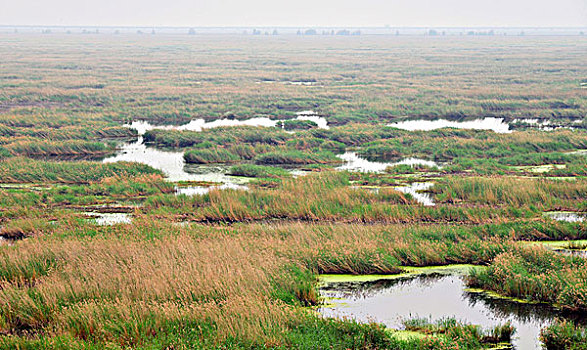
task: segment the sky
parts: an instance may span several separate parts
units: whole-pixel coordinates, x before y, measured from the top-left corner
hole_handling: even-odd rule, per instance
[[[387,25],[397,27],[587,27],[587,0],[287,0],[82,0],[0,0],[0,25],[123,26],[162,26],[195,27],[223,26],[240,27],[262,26],[309,27],[378,27]]]

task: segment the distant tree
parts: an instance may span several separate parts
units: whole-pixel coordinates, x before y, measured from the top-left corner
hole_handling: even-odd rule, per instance
[[[141,35],[143,34],[142,30],[137,30],[137,32],[136,33],[140,35]]]
[[[357,30],[352,33],[353,36],[357,36],[361,35],[361,31],[359,30]]]
[[[438,33],[435,29],[431,29],[428,31],[428,35],[433,36],[434,36],[438,35]]]
[[[95,34],[99,34],[99,30],[97,28],[95,31]]]
[[[114,31],[115,36],[116,35],[120,34],[120,32],[118,29]]]
[[[446,35],[446,31],[442,31],[442,36],[445,36]]]
[[[582,36],[586,34],[582,31],[578,34]]]
[[[333,30],[331,30],[330,35],[335,35],[335,31]]]
[[[297,33],[297,35],[302,35],[302,34],[301,30],[298,30]]]
[[[304,34],[305,35],[317,35],[317,31],[314,29],[309,29],[305,31]]]
[[[272,36],[273,35],[278,35],[278,31],[277,30],[273,30]]]
[[[152,29],[151,34],[151,35],[155,35],[156,33],[154,29]]]
[[[395,35],[398,36],[400,35],[399,29],[398,31],[397,29]]]
[[[14,33],[18,33],[18,29],[16,27],[14,30]]]
[[[196,33],[195,29],[194,28],[190,28],[188,31],[188,35],[195,35]]]
[[[336,32],[336,35],[350,35],[350,31],[348,30],[340,30]]]
[[[66,33],[67,34],[71,34],[72,33],[71,30],[67,30]]]

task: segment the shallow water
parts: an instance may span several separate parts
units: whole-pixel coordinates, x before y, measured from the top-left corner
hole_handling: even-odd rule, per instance
[[[82,214],[84,214],[92,219],[96,224],[101,225],[129,224],[132,222],[132,218],[131,214],[127,213],[106,213],[90,212],[86,212]]]
[[[546,131],[550,131],[558,129],[572,129],[570,130],[576,129],[572,126],[567,126],[555,125],[549,120],[541,120],[534,118],[528,118],[526,119],[514,119],[511,124],[512,127],[516,127],[523,126],[541,130]],[[581,123],[583,120],[576,120],[572,123]]]
[[[150,147],[144,144],[142,137],[139,137],[136,143],[123,143],[119,152],[115,155],[103,160],[104,163],[123,161],[137,162],[149,165],[164,172],[169,181],[175,182],[180,181],[202,181],[224,183],[242,183],[247,181],[247,179],[239,178],[225,175],[226,168],[217,166],[194,166],[185,164],[183,156],[183,151],[166,151]]]
[[[320,308],[319,312],[325,316],[330,317],[355,319],[361,322],[378,322],[395,329],[403,329],[402,320],[417,317],[431,318],[433,320],[449,317],[454,317],[459,320],[487,328],[510,321],[517,329],[514,342],[516,349],[540,349],[539,335],[541,328],[547,325],[556,317],[565,317],[585,322],[585,316],[575,315],[566,315],[556,309],[543,305],[516,302],[510,300],[490,297],[484,293],[468,290],[459,272],[450,274],[420,274],[391,279],[382,279],[364,282],[338,282],[321,285],[320,294],[327,299],[327,306]]]
[[[345,170],[363,172],[383,172],[387,168],[393,166],[405,164],[408,165],[424,165],[430,167],[441,167],[436,162],[415,158],[407,158],[397,162],[373,162],[360,157],[356,152],[345,152],[344,154],[336,156],[344,161],[343,165],[336,168],[339,170]]]
[[[486,118],[467,121],[450,121],[445,119],[429,120],[408,120],[390,124],[388,126],[400,129],[413,131],[418,130],[428,131],[443,128],[471,129],[484,130],[491,130],[497,133],[509,133],[511,132],[509,124],[505,123],[503,118],[486,117]]]
[[[317,124],[318,128],[324,129],[328,129],[330,128],[328,125],[327,120],[323,117],[320,116],[315,112],[311,110],[307,110],[309,111],[302,111],[295,114],[297,114],[297,118],[295,119],[302,120],[308,120],[312,121]]]
[[[545,212],[544,215],[558,221],[575,222],[584,222],[586,217],[587,216],[583,213],[569,212],[558,211],[554,212]]]
[[[428,190],[434,186],[434,182],[414,182],[410,184],[405,186],[401,186],[393,187],[397,190],[401,192],[410,194],[416,201],[426,206],[434,206],[435,204],[433,198],[431,194],[421,192]]]
[[[186,195],[190,196],[197,195],[202,195],[207,194],[210,190],[215,189],[221,189],[221,190],[225,189],[246,190],[250,189],[247,186],[238,184],[230,183],[220,185],[216,186],[196,186],[176,187],[176,195]]]
[[[199,132],[205,129],[208,129],[220,127],[243,126],[277,127],[278,124],[286,119],[270,119],[266,117],[257,117],[244,120],[230,119],[218,119],[213,121],[207,122],[203,119],[195,119],[184,125],[154,125],[146,121],[134,121],[130,124],[124,124],[125,127],[136,129],[139,135],[144,135],[146,131],[157,129],[164,130],[182,130]],[[304,111],[296,113],[296,120],[310,120],[316,123],[319,128],[328,129],[327,120],[312,111]]]

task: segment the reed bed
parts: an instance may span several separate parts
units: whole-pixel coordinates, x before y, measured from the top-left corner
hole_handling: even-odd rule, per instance
[[[586,261],[580,258],[559,255],[541,248],[528,248],[515,252],[505,253],[496,257],[488,268],[482,271],[473,271],[469,277],[469,285],[492,290],[504,295],[534,301],[555,304],[565,309],[576,311],[587,311]]]
[[[17,157],[19,158],[11,158],[0,161],[0,177],[3,183],[51,183],[86,184],[100,181],[105,178],[120,175],[129,176],[145,174],[157,174],[162,175],[162,172],[144,164],[127,162],[121,162],[104,164],[100,163],[83,161],[77,162],[35,160],[31,159]]]
[[[510,207],[531,207],[545,210],[559,208],[581,208],[584,201],[587,196],[587,183],[586,179],[560,180],[495,177],[488,178],[476,177],[447,177],[435,187],[436,196],[443,202],[461,202],[479,205],[494,205]]]

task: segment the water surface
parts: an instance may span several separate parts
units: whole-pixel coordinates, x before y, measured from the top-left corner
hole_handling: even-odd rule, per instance
[[[555,211],[551,212],[545,212],[544,215],[558,221],[575,222],[584,222],[586,217],[585,213],[570,212],[558,211]]]
[[[110,213],[88,212],[82,213],[91,218],[96,224],[101,225],[129,224],[132,222],[132,218],[131,214],[127,213]]]
[[[539,334],[541,329],[558,317],[573,319],[585,323],[585,315],[575,314],[564,314],[560,311],[545,305],[524,303],[492,297],[480,291],[469,290],[463,280],[464,271],[460,271],[434,273],[434,270],[424,269],[428,273],[394,276],[389,279],[374,279],[363,281],[337,282],[323,283],[320,288],[321,295],[326,298],[326,306],[320,308],[319,312],[327,317],[348,318],[363,322],[378,322],[395,329],[404,329],[402,320],[417,317],[431,318],[433,320],[454,316],[458,320],[488,328],[510,321],[517,329],[513,343],[517,349],[540,349]]]
[[[137,141],[132,143],[125,143],[120,146],[120,150],[113,156],[103,160],[104,163],[108,163],[120,161],[138,162],[149,165],[156,169],[163,171],[169,181],[175,182],[180,181],[201,181],[223,183],[243,183],[247,181],[246,179],[225,175],[226,167],[216,166],[186,165],[183,156],[183,151],[174,151],[162,150],[148,146],[143,142],[143,138],[139,137]]]
[[[244,126],[267,127],[277,127],[281,122],[287,119],[272,119],[265,117],[256,117],[244,120],[230,119],[226,118],[209,121],[208,122],[201,118],[192,120],[189,123],[181,125],[154,125],[146,121],[134,121],[130,124],[124,124],[125,127],[136,129],[139,135],[144,135],[146,131],[157,129],[162,130],[181,130],[201,132],[205,129],[224,127]],[[297,113],[296,120],[310,120],[316,123],[319,128],[329,129],[327,121],[324,117],[320,116],[313,111],[302,111]]]
[[[434,182],[414,182],[404,186],[397,186],[393,188],[401,192],[410,194],[416,201],[426,206],[434,206],[435,204],[432,195],[424,192],[430,189],[434,186]]]
[[[186,195],[190,196],[197,195],[203,195],[209,193],[213,189],[218,189],[222,190],[226,189],[243,190],[248,190],[249,188],[244,185],[232,183],[225,183],[225,184],[210,186],[182,186],[176,187],[176,195]]]
[[[361,172],[383,172],[389,167],[405,164],[406,165],[424,165],[430,167],[440,167],[436,162],[417,158],[407,158],[397,162],[378,162],[370,161],[359,156],[358,156],[356,152],[345,152],[344,154],[336,156],[344,161],[343,165],[337,167],[338,170],[345,170]]]
[[[427,131],[444,128],[470,129],[483,130],[491,130],[497,133],[509,133],[511,132],[509,124],[505,123],[503,118],[485,117],[487,118],[478,119],[467,121],[451,121],[444,119],[428,120],[430,119],[408,120],[390,124],[388,126],[400,129],[413,131],[418,130]]]

